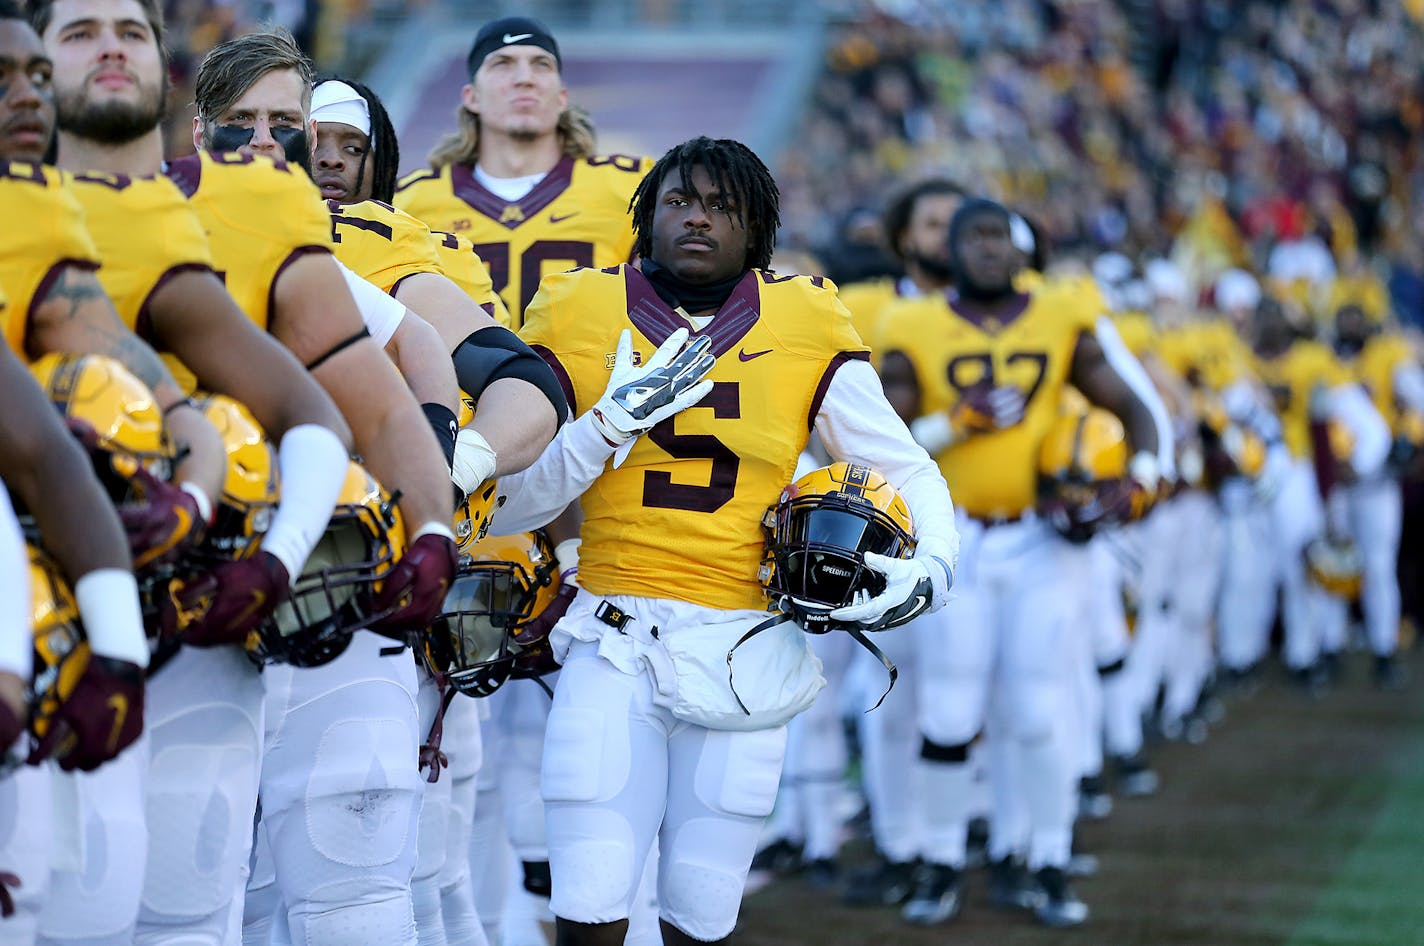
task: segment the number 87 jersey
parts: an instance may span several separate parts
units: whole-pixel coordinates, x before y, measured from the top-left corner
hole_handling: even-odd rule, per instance
[[[697,333],[710,337],[717,362],[708,376],[714,387],[702,401],[637,439],[622,467],[607,467],[584,495],[579,583],[591,592],[676,600],[724,610],[764,609],[765,595],[757,577],[763,551],[762,516],[790,481],[834,371],[847,360],[869,358],[831,284],[818,279],[752,270],[743,277],[716,315]],[[660,299],[639,271],[627,265],[601,270],[587,269],[546,277],[528,312],[522,337],[554,367],[575,414],[586,412],[605,392],[621,331],[633,331],[635,364],[649,357],[671,333],[689,322]]]
[[[883,359],[897,352],[911,363],[920,394],[920,415],[952,410],[967,390],[980,384],[1017,387],[1025,397],[1024,417],[1012,427],[971,436],[942,450],[936,458],[957,506],[983,520],[1019,517],[1036,504],[1038,448],[1057,413],[1060,394],[1066,384],[1079,337],[1094,330],[1101,302],[1097,292],[1066,284],[1047,284],[1022,297],[1022,306],[1010,317],[977,321],[956,311],[941,294],[896,302],[885,310],[874,346]]]

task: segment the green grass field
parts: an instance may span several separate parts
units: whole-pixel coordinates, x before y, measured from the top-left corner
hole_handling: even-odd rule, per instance
[[[929,930],[907,927],[893,910],[851,910],[791,877],[748,897],[735,941],[746,946],[924,944],[1007,945],[1076,942],[1121,946],[1403,946],[1424,945],[1424,660],[1413,660],[1416,684],[1404,693],[1378,693],[1367,683],[1366,660],[1347,661],[1345,678],[1327,699],[1315,703],[1276,680],[1248,700],[1227,703],[1228,716],[1202,746],[1162,745],[1152,755],[1163,778],[1162,792],[1150,799],[1119,800],[1110,820],[1082,826],[1081,841],[1102,859],[1099,875],[1078,882],[1078,892],[1094,911],[1087,928],[1063,933],[1036,928],[1028,918],[994,912],[984,903],[984,876],[970,875],[967,909],[954,923]],[[858,842],[844,853],[848,863],[867,860],[869,848]]]

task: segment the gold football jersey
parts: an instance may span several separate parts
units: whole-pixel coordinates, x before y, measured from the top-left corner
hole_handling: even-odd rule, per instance
[[[1036,292],[1023,296],[1023,307],[1014,319],[989,319],[977,324],[954,310],[944,294],[896,303],[884,313],[880,338],[884,355],[899,350],[912,364],[921,394],[922,412],[950,411],[966,389],[985,379],[999,386],[1015,385],[1024,393],[1026,404],[1023,421],[1011,428],[973,436],[942,451],[937,459],[957,505],[978,519],[1014,518],[1033,508],[1037,500],[1037,460],[1040,443],[1056,417],[1080,335],[1092,332],[1100,311],[1097,298],[1066,285],[1045,284]]]
[[[63,184],[61,173],[51,167],[28,163],[0,161],[0,216],[8,222],[0,228],[0,281],[9,293],[10,304],[5,313],[5,336],[11,347],[23,361],[30,361],[26,348],[26,330],[32,309],[42,301],[63,264],[77,264],[93,271],[99,268],[99,254],[86,228],[83,207]]]
[[[1370,337],[1350,367],[1354,377],[1364,385],[1376,408],[1395,432],[1399,430],[1401,413],[1394,389],[1394,377],[1398,366],[1415,361],[1414,352],[1408,341],[1397,333],[1384,331]]]
[[[375,199],[344,205],[334,201],[326,202],[331,218],[331,234],[337,259],[358,275],[388,293],[394,292],[401,280],[415,274],[441,272],[435,239],[426,225],[402,211]]]
[[[765,607],[758,571],[763,549],[762,516],[791,479],[834,370],[846,360],[869,357],[832,285],[820,278],[750,271],[701,334],[709,336],[717,362],[709,376],[714,388],[701,402],[638,438],[621,468],[607,469],[584,495],[579,584],[597,594],[624,594],[685,601],[722,610]],[[532,303],[521,336],[549,360],[563,381],[574,413],[588,410],[605,391],[621,330],[632,330],[636,360],[646,358],[687,319],[667,306],[637,269],[625,265],[601,270],[587,269],[547,277]]]
[[[139,336],[152,343],[147,304],[154,292],[172,275],[187,269],[212,270],[212,259],[204,229],[193,208],[168,177],[130,178],[126,176],[91,172],[77,175],[64,174],[66,184],[85,210],[87,227],[104,263],[98,277],[124,323]]]
[[[207,233],[214,262],[232,296],[255,323],[266,331],[270,320],[273,288],[282,270],[299,256],[314,252],[331,253],[333,224],[318,190],[302,170],[267,158],[228,153],[201,152],[169,163],[166,173],[189,199]]]
[[[881,315],[890,304],[901,298],[898,287],[898,280],[892,277],[883,277],[841,287],[838,294],[842,303],[851,313],[853,325],[862,339],[873,351],[877,349],[876,341]]]
[[[1351,381],[1349,375],[1327,346],[1312,340],[1301,340],[1293,343],[1285,352],[1274,358],[1257,358],[1256,363],[1260,377],[1273,395],[1282,426],[1282,436],[1292,455],[1298,458],[1309,458],[1313,452],[1310,429],[1312,398],[1315,392]]]
[[[1156,329],[1149,316],[1142,312],[1134,311],[1112,314],[1111,319],[1123,342],[1132,354],[1139,359],[1156,347],[1157,339]]]
[[[1238,380],[1254,375],[1253,358],[1245,345],[1226,320],[1203,318],[1160,332],[1155,349],[1157,355],[1170,370],[1194,386],[1218,393]]]
[[[510,328],[512,322],[510,314],[501,297],[495,292],[489,273],[469,240],[454,233],[442,231],[431,231],[437,243],[437,252],[442,272],[502,325]]]
[[[507,202],[478,183],[470,165],[448,165],[440,169],[416,171],[400,181],[395,204],[431,227],[469,238],[511,314],[515,330],[524,323],[523,313],[535,294],[544,275],[580,267],[609,267],[630,260],[634,241],[628,204],[634,191],[653,163],[651,159],[611,154],[580,159],[565,157],[519,201]]]

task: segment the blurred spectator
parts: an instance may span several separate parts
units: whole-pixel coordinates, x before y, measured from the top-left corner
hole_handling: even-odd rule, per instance
[[[1424,32],[1406,7],[1377,0],[1165,0],[1124,4],[1101,0],[999,0],[992,4],[946,4],[923,0],[854,3],[828,50],[826,66],[779,175],[787,205],[785,239],[835,258],[836,227],[852,209],[873,206],[906,180],[948,174],[1033,216],[1053,244],[1119,250],[1133,257],[1170,254],[1199,294],[1227,269],[1245,267],[1287,284],[1317,316],[1345,290],[1382,294],[1387,273],[1394,302],[1424,316],[1424,262],[1414,237],[1416,195],[1424,193],[1424,167],[1417,144],[1424,125]],[[1336,290],[1336,270],[1356,287]]]

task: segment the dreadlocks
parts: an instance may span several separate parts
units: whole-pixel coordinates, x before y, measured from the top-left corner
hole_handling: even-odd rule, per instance
[[[700,166],[705,169],[718,191],[733,196],[738,224],[750,231],[747,267],[762,269],[769,268],[780,223],[778,188],[770,172],[756,154],[740,142],[729,139],[712,139],[702,136],[673,147],[652,168],[635,191],[630,202],[637,254],[651,258],[653,221],[658,196],[664,177],[672,171],[679,175],[686,190],[695,193],[691,183],[693,167]]]
[[[313,88],[329,81],[338,81],[347,85],[367,102],[370,120],[370,147],[362,159],[363,166],[358,169],[358,186],[364,175],[364,163],[369,157],[372,164],[372,198],[385,203],[392,203],[398,178],[399,164],[399,145],[393,124],[380,99],[374,91],[360,81],[331,74],[320,76],[315,82]]]

